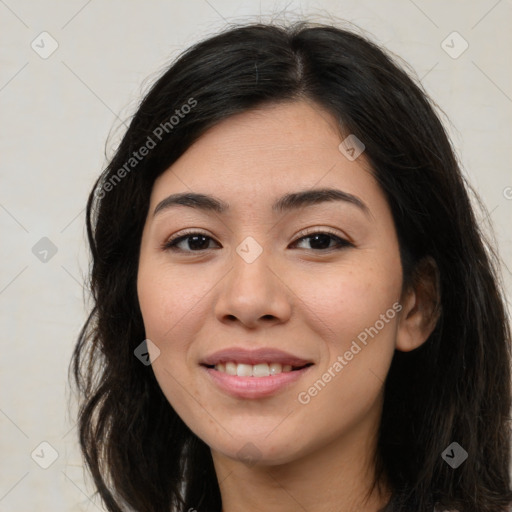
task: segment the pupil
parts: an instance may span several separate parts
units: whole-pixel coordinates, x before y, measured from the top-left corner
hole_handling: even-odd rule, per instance
[[[310,243],[311,247],[317,249],[328,248],[330,244],[330,235],[322,234],[318,234],[316,235],[312,235]],[[314,241],[318,242],[320,239],[320,243],[314,243],[316,242]],[[321,242],[323,241],[324,243]]]
[[[204,241],[206,241],[207,237],[203,235],[198,235],[200,236],[190,236],[189,239],[189,248],[191,249],[195,249],[200,250],[206,248],[208,244],[206,242],[206,247],[204,247]],[[201,244],[201,242],[197,243],[197,239],[202,239],[203,244]]]

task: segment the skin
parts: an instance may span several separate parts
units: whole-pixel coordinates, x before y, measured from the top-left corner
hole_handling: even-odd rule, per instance
[[[142,237],[137,288],[147,336],[161,352],[151,349],[153,371],[168,401],[191,430],[211,448],[225,512],[236,510],[286,512],[299,510],[376,512],[390,500],[389,488],[385,484],[365,501],[374,472],[373,458],[382,409],[384,383],[395,350],[410,351],[424,343],[433,328],[427,283],[404,291],[397,236],[389,206],[363,155],[352,162],[337,148],[343,139],[332,116],[312,102],[299,101],[268,106],[230,117],[209,130],[155,181]],[[264,399],[240,399],[229,396],[212,384],[198,362],[208,354],[235,345],[249,348],[270,347],[281,349],[315,363],[305,375],[286,389]],[[273,201],[287,193],[315,188],[335,188],[355,195],[368,207],[368,214],[348,202],[332,201],[277,214],[270,209]],[[307,404],[298,402],[298,394],[307,390],[350,348],[352,341],[398,302],[402,309],[366,344]],[[174,206],[153,216],[156,205],[171,194],[190,191],[213,195],[231,205],[226,213],[205,212],[185,206]],[[180,243],[181,252],[161,249],[166,240],[188,229],[209,236],[199,250],[186,239]],[[307,235],[327,230],[354,245],[338,249],[318,249]],[[262,247],[262,253],[250,264],[237,254],[236,247],[249,235]],[[253,459],[246,463],[247,443],[251,443]]]

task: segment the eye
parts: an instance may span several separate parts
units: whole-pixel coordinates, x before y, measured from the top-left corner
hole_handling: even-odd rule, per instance
[[[353,244],[329,231],[317,231],[315,232],[311,232],[296,240],[292,245],[295,245],[303,241],[309,240],[310,247],[304,247],[310,250],[328,252],[331,250],[339,250],[348,247],[353,247]],[[330,244],[334,241],[334,245]],[[300,233],[304,235],[304,232]]]
[[[197,252],[210,249],[209,242],[214,240],[206,234],[199,232],[189,232],[172,238],[168,240],[164,243],[162,248],[165,250],[179,251],[184,252]]]
[[[204,233],[192,231],[193,232],[183,233],[168,240],[163,245],[161,249],[184,252],[198,252],[211,249],[210,242],[214,242],[218,245],[212,238]],[[304,235],[305,232],[301,232],[302,237],[293,242],[292,247],[300,243],[309,239],[310,247],[304,247],[305,249],[317,251],[328,252],[331,250],[339,250],[349,246],[353,247],[353,244],[329,231],[316,231]]]

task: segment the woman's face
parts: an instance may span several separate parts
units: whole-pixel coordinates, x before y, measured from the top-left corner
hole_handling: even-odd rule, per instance
[[[384,383],[396,345],[402,280],[398,243],[388,203],[364,161],[364,152],[356,158],[359,147],[349,140],[342,151],[334,117],[312,103],[292,102],[235,115],[212,128],[155,181],[142,238],[138,276],[138,294],[155,375],[170,404],[187,425],[220,456],[272,465],[289,462],[336,443],[363,443],[379,427]],[[180,194],[202,194],[200,199],[175,198]]]

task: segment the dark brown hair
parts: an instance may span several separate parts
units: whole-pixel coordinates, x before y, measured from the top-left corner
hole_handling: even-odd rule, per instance
[[[333,114],[345,132],[354,134],[366,145],[365,155],[390,205],[399,239],[405,282],[410,282],[418,265],[429,256],[438,266],[441,295],[440,318],[433,333],[419,349],[405,353],[396,350],[386,382],[383,413],[379,434],[375,483],[386,473],[394,493],[388,509],[398,512],[431,512],[435,503],[464,512],[502,512],[512,504],[509,469],[511,450],[509,419],[511,402],[510,335],[499,278],[498,261],[477,225],[465,183],[447,136],[425,92],[387,53],[364,37],[336,27],[303,22],[287,27],[259,24],[230,28],[187,49],[160,78],[142,101],[110,163],[96,183],[87,203],[87,228],[92,257],[90,284],[94,305],[78,339],[70,369],[80,394],[79,440],[88,469],[109,512],[119,512],[125,507],[139,511],[221,511],[221,497],[208,446],[190,431],[166,400],[151,369],[134,357],[134,350],[146,338],[136,290],[140,241],[154,181],[208,129],[231,115],[276,102],[309,99]],[[440,455],[455,441],[469,454],[463,465],[453,470]],[[151,137],[155,145],[143,158],[132,161],[133,156]]]

